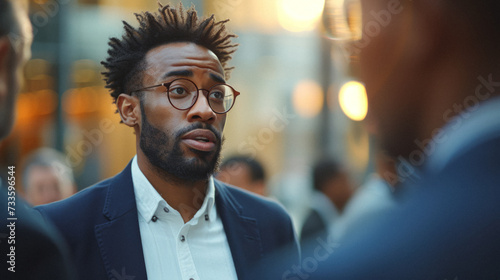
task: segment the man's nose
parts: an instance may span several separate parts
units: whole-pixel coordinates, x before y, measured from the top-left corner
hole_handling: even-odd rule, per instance
[[[203,90],[199,90],[199,94],[197,99],[194,105],[189,109],[188,116],[188,121],[192,122],[196,121],[200,121],[205,122],[211,124],[216,120],[217,116],[215,112],[211,108],[209,104],[207,96],[209,93]]]

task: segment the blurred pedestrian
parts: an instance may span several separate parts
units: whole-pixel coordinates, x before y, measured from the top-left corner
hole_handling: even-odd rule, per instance
[[[21,173],[26,201],[35,206],[49,203],[66,198],[74,194],[76,190],[72,168],[66,162],[64,154],[49,148],[42,148],[35,151],[26,158],[24,163],[24,167]]]
[[[365,227],[380,216],[385,215],[387,211],[392,211],[396,205],[396,189],[399,182],[395,159],[389,156],[383,151],[378,151],[375,157],[375,172],[370,175],[366,181],[356,191],[347,204],[344,211],[331,229],[331,233],[336,243],[342,243],[342,238],[347,238],[357,232],[363,231]]]
[[[244,156],[233,156],[226,159],[220,166],[220,170],[216,176],[217,179],[228,184],[238,187],[263,196],[267,195],[265,171],[264,168],[260,162],[253,158]]]
[[[275,203],[249,194],[214,179],[212,175],[217,168],[222,144],[222,135],[227,113],[232,107],[239,92],[225,83],[230,69],[226,66],[236,48],[231,39],[236,36],[226,31],[226,21],[216,21],[213,16],[199,19],[195,9],[160,5],[158,13],[144,12],[137,15],[139,27],[135,28],[124,21],[125,32],[121,38],[112,38],[109,43],[108,58],[102,63],[106,69],[104,76],[123,123],[134,130],[137,154],[120,174],[88,188],[65,200],[37,207],[44,216],[55,223],[69,242],[81,279],[105,279],[120,275],[140,279],[247,279],[253,265],[263,261],[268,255],[282,247],[291,247],[298,260],[298,251],[291,219],[282,207]],[[270,267],[277,267],[272,263],[264,263]]]
[[[361,73],[366,86],[369,104],[369,117],[376,122],[382,148],[392,157],[410,167],[418,179],[404,181],[395,211],[372,222],[370,227],[345,239],[341,246],[308,275],[311,279],[498,279],[500,275],[500,241],[498,237],[500,230],[500,172],[500,63],[500,30],[500,2],[495,0],[474,1],[428,0],[413,1],[383,0],[361,0],[363,13],[362,20],[363,39],[352,44],[359,47]],[[398,164],[398,172],[408,171]]]
[[[67,251],[59,239],[59,235],[50,225],[46,224],[40,214],[29,208],[25,202],[16,195],[16,178],[19,178],[19,172],[13,164],[3,171],[7,176],[7,182],[4,186],[0,180],[0,279],[20,279],[24,280],[35,279],[72,279],[71,272]],[[13,124],[16,97],[21,86],[22,68],[29,58],[32,39],[32,29],[28,16],[28,2],[24,0],[0,0],[0,140],[8,135]]]
[[[301,230],[301,243],[304,244],[308,241],[320,237],[326,240],[331,228],[335,227],[335,223],[341,214],[353,193],[353,189],[350,182],[348,173],[342,166],[332,159],[322,159],[315,164],[312,171],[313,186],[314,190],[310,204],[310,209]]]

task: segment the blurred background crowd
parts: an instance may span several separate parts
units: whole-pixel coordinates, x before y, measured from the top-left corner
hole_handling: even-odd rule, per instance
[[[223,168],[218,178],[280,201],[292,215],[298,232],[314,232],[322,226],[317,223],[301,229],[305,221],[313,221],[327,215],[334,217],[343,211],[348,201],[364,182],[374,177],[375,161],[378,157],[368,124],[362,122],[367,112],[367,103],[363,85],[357,81],[356,58],[330,35],[336,30],[328,30],[324,0],[191,0],[182,2],[186,6],[194,4],[199,14],[208,15],[215,14],[217,19],[230,18],[229,28],[240,37],[234,40],[240,45],[231,63],[235,68],[228,82],[241,93],[228,117],[224,133],[226,138],[223,150]],[[113,0],[30,0],[30,16],[34,30],[32,57],[25,68],[25,82],[17,104],[17,118],[11,135],[0,143],[0,168],[15,164],[22,172],[20,193],[34,206],[67,197],[75,192],[120,172],[135,154],[133,131],[121,123],[101,76],[102,68],[100,63],[106,55],[108,38],[122,34],[122,20],[133,22],[133,12],[157,9],[157,1]]]

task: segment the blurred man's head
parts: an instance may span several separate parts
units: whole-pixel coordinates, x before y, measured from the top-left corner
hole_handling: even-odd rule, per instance
[[[25,63],[29,58],[31,54],[30,50],[32,39],[32,30],[27,11],[27,1],[21,0],[0,0],[0,139],[5,138],[11,129],[14,117],[16,96],[20,88],[21,80],[21,71]]]
[[[337,209],[337,210],[342,211],[348,201],[353,193],[348,174],[337,162],[331,159],[324,159],[319,161],[314,165],[312,174],[314,190],[321,192],[330,199]]]
[[[70,167],[66,164],[64,155],[52,149],[45,148],[36,151],[29,156],[25,161],[22,175],[25,195],[27,201],[33,205],[38,205],[45,204],[60,200],[68,197],[75,193],[75,187],[73,173]]]
[[[498,72],[500,37],[498,27],[500,23],[500,2],[491,0],[479,1],[423,0],[419,1],[401,0],[361,0],[363,9],[363,44],[356,43],[360,48],[360,62],[362,77],[367,89],[369,104],[369,117],[374,119],[379,131],[382,148],[386,150],[393,156],[407,157],[413,151],[418,148],[414,142],[431,138],[435,132],[454,116],[465,109],[456,107],[455,104],[463,107],[464,102],[471,98],[481,101],[475,94],[479,84],[478,77]],[[500,81],[498,76],[493,80]]]
[[[261,163],[254,159],[249,157],[239,156],[235,156],[229,158],[224,161],[220,168],[220,172],[218,173],[216,178],[224,182],[247,190],[262,195],[266,195],[265,171]]]

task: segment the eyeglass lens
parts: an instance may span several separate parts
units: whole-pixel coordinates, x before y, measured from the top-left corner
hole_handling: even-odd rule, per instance
[[[192,81],[185,79],[176,79],[168,86],[168,95],[171,103],[176,109],[185,110],[193,106],[197,99],[198,89]],[[217,85],[209,89],[207,97],[209,105],[214,112],[219,113],[224,113],[231,109],[235,98],[233,89],[227,85]]]

